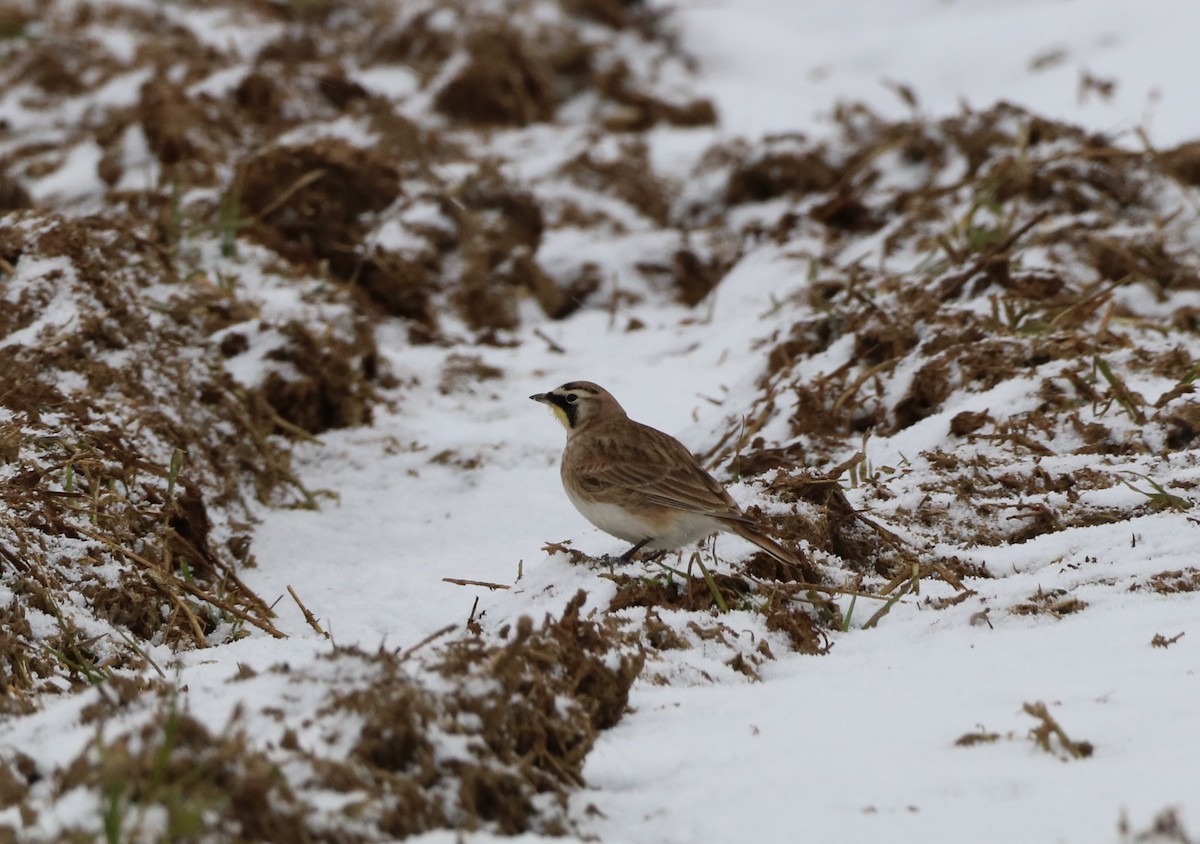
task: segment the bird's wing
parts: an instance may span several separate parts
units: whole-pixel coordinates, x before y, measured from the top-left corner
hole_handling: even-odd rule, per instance
[[[741,510],[721,484],[703,469],[683,445],[669,435],[633,422],[639,429],[637,438],[595,436],[586,454],[579,455],[575,462],[576,476],[587,491],[599,499],[612,498],[618,500],[643,502],[738,521],[747,519]]]

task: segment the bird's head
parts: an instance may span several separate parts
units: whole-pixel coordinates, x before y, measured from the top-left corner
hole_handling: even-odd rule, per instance
[[[548,405],[567,431],[569,436],[595,419],[614,414],[625,415],[623,410],[611,394],[595,383],[584,381],[572,381],[545,393],[531,395],[531,399]]]

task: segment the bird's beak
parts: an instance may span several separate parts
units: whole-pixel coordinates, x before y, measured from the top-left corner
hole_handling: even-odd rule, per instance
[[[572,431],[574,423],[574,407],[569,410],[565,402],[561,396],[553,393],[531,394],[530,399],[547,405],[553,412],[555,416],[568,432]]]

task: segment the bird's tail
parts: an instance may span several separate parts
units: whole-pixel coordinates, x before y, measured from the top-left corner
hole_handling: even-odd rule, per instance
[[[794,566],[797,572],[806,580],[811,579],[812,567],[808,562],[798,555],[790,551],[771,538],[755,530],[748,525],[740,522],[729,522],[728,529],[732,532],[755,545],[777,560],[789,566]]]

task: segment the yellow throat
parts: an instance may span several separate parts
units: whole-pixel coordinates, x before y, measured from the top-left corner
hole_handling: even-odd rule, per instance
[[[550,404],[548,405],[564,428],[569,431],[571,427],[569,421],[567,414],[563,408],[555,404]]]

